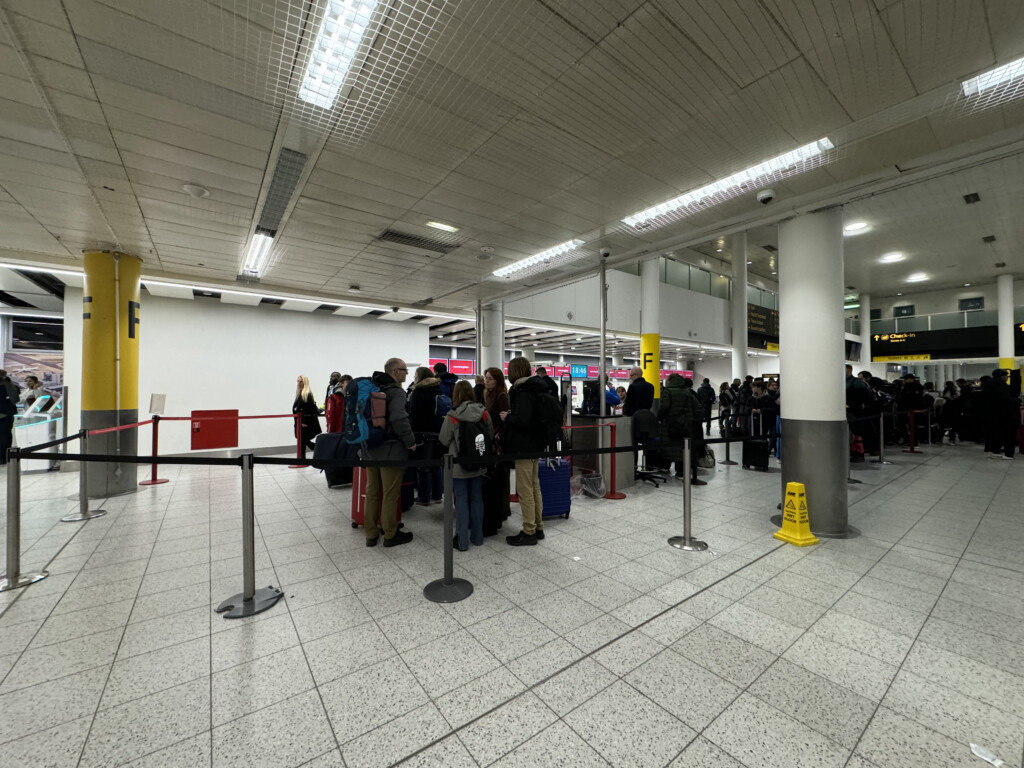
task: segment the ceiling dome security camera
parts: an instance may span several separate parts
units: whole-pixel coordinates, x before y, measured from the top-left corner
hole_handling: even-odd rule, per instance
[[[769,204],[774,200],[776,193],[774,189],[768,188],[760,190],[756,193],[756,199],[761,203],[765,205]]]

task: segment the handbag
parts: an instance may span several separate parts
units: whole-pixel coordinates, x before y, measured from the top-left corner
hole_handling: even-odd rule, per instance
[[[716,458],[713,449],[709,446],[705,446],[703,455],[699,457],[697,463],[700,468],[714,468],[716,465]]]

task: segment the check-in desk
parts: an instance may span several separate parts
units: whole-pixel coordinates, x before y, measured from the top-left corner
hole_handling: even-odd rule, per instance
[[[600,424],[615,424],[616,446],[626,446],[632,444],[632,417],[608,415],[604,417],[573,413],[571,417],[571,426],[575,428],[570,431],[572,448],[576,450],[601,447],[611,447],[611,429],[607,427],[596,428]],[[578,455],[573,457],[573,467],[586,471],[599,471],[605,479],[606,490],[610,488],[612,454]],[[615,490],[621,490],[634,484],[635,480],[633,453],[626,451],[615,454]],[[576,427],[595,427],[577,429]]]

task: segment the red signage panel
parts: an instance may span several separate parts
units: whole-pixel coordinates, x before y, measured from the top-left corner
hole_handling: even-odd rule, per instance
[[[475,374],[475,361],[471,360],[465,360],[451,359],[448,364],[448,369],[450,373],[457,375],[471,375]]]
[[[428,365],[431,369],[435,364],[440,363],[445,364],[447,367],[449,363],[449,359],[441,358],[430,358],[428,361]]]
[[[191,450],[205,450],[238,447],[238,410],[193,410],[191,414]],[[234,417],[232,418],[212,418],[214,417]]]
[[[594,379],[598,377],[600,372],[598,366],[588,366],[588,378]]]

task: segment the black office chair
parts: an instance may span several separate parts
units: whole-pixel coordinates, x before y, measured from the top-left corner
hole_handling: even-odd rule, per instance
[[[667,477],[659,473],[656,468],[648,467],[646,463],[646,456],[648,452],[657,454],[660,440],[660,425],[654,413],[648,409],[643,409],[635,412],[632,416],[632,432],[633,442],[636,449],[635,480],[652,483],[656,488],[660,487],[659,483],[667,483]]]

